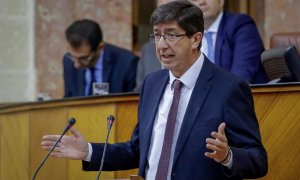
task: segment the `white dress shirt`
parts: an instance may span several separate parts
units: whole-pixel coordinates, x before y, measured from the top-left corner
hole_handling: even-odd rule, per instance
[[[148,165],[146,168],[146,179],[151,180],[155,179],[156,174],[161,152],[164,139],[164,135],[168,116],[169,111],[173,100],[174,88],[171,86],[174,80],[176,79],[169,70],[169,77],[170,75],[169,81],[165,89],[165,91],[160,102],[157,114],[155,120],[152,132],[151,141],[150,147],[148,155]],[[193,90],[197,79],[202,67],[204,60],[203,54],[201,54],[196,61],[179,79],[183,84],[181,91],[180,99],[178,109],[175,127],[172,146],[170,158],[170,164],[168,172],[168,180],[170,179],[172,163],[173,163],[173,158],[178,137],[179,133],[188,104]]]

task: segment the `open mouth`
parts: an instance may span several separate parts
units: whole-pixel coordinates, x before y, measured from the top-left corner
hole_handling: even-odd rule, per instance
[[[164,54],[160,56],[162,57],[162,58],[166,60],[173,59],[175,55]]]

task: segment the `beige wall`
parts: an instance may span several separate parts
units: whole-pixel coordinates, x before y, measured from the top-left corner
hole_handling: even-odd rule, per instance
[[[35,96],[35,88],[36,86],[34,62],[34,0],[0,0],[0,88],[0,103],[8,102],[33,100]]]
[[[264,25],[265,41],[264,39],[267,49],[269,46],[269,41],[270,37],[273,33],[280,32],[287,32],[300,31],[300,13],[299,9],[300,5],[300,1],[298,0],[265,0],[265,21]]]

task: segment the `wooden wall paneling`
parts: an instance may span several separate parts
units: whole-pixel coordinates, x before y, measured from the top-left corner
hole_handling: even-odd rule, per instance
[[[1,157],[0,162],[0,179],[3,180],[18,179],[29,180],[29,158],[28,154],[29,154],[28,148],[29,144],[29,119],[28,112],[22,112],[18,113],[1,115],[2,120],[1,121],[1,130],[0,134],[1,134],[0,140],[1,144],[0,157]],[[5,124],[3,123],[5,119]]]
[[[107,131],[107,116],[112,115],[116,116],[116,108],[114,103],[98,104],[75,106],[69,108],[68,113],[69,118],[73,117],[77,119],[76,126],[75,124],[74,128],[80,131],[84,136],[87,141],[92,142],[105,142],[105,139]],[[74,161],[70,160],[68,163],[68,174],[69,180],[86,180],[95,179],[97,175],[97,172],[88,172],[82,171],[82,165],[81,161]],[[106,179],[111,179],[115,177],[115,172],[103,172],[100,177]],[[109,143],[114,143],[115,135],[115,128],[114,125],[111,131],[109,139]]]
[[[268,155],[269,170],[267,175],[260,179],[264,180],[285,179],[299,179],[300,173],[297,169],[300,165],[300,142],[299,144],[300,135],[299,131],[300,127],[300,89],[296,87],[286,88],[288,87],[276,88],[262,88],[254,89],[253,94],[254,95],[255,107],[260,126],[263,143],[267,151]]]
[[[44,156],[46,152],[40,150],[40,139],[42,135],[51,133],[60,134],[68,118],[75,117],[77,121],[75,128],[82,132],[88,141],[95,142],[104,142],[106,133],[106,119],[109,114],[115,115],[116,121],[113,127],[110,137],[109,143],[120,142],[128,140],[136,123],[137,117],[138,96],[124,96],[120,97],[113,97],[93,98],[75,101],[67,101],[22,105],[10,108],[0,108],[0,179],[16,179],[21,176],[24,179],[28,179]],[[268,153],[269,165],[269,170],[268,175],[260,179],[266,180],[281,179],[299,179],[300,173],[298,169],[300,166],[300,143],[298,143],[300,136],[300,86],[287,85],[287,86],[264,87],[252,88],[254,99],[255,107],[260,127],[263,142]],[[39,175],[39,178],[46,180],[51,179],[86,180],[95,178],[98,172],[82,172],[80,161],[68,161],[60,159],[49,159]],[[126,171],[107,172],[103,173],[103,179],[122,178],[127,178],[132,174],[136,174],[136,171]],[[62,167],[58,170],[54,168]]]
[[[31,161],[30,166],[30,177],[32,177],[41,162],[48,152],[41,149],[41,142],[42,136],[49,134],[56,134],[60,135],[63,131],[65,127],[68,120],[66,108],[62,107],[63,108],[57,108],[39,109],[30,111],[30,152],[29,156]],[[41,169],[39,173],[36,177],[36,179],[51,180],[55,179],[56,180],[67,180],[67,160],[62,158],[53,158],[50,156],[49,158]]]
[[[119,121],[115,124],[116,126],[116,141],[119,142],[125,142],[129,140],[133,131],[133,130],[136,125],[137,121],[137,117],[138,101],[135,101],[131,102],[122,102],[117,104],[117,117],[116,121]],[[138,169],[132,169],[134,170],[121,171],[117,171],[116,174],[116,178],[129,178],[130,176],[138,173]]]

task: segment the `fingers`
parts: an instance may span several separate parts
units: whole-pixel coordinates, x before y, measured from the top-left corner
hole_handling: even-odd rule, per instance
[[[82,134],[80,132],[73,128],[70,128],[70,132],[73,134],[75,138],[78,138],[82,136]]]
[[[211,150],[213,152],[207,152],[206,151],[205,156],[213,159],[218,162],[220,162],[225,158],[226,158],[228,151],[228,144],[227,139],[225,133],[225,129],[226,125],[225,123],[221,123],[218,128],[218,132],[212,132],[211,134],[212,138],[207,138],[206,141],[206,145],[207,149]]]
[[[43,140],[48,141],[57,141],[59,139],[60,135],[46,135],[42,137]]]
[[[218,128],[218,133],[223,134],[221,135],[225,135],[225,128],[226,124],[224,122],[220,124]]]
[[[226,148],[226,144],[218,139],[207,138],[206,140],[207,146],[207,148],[214,151],[218,149],[224,149]],[[214,149],[209,148],[211,147]]]

